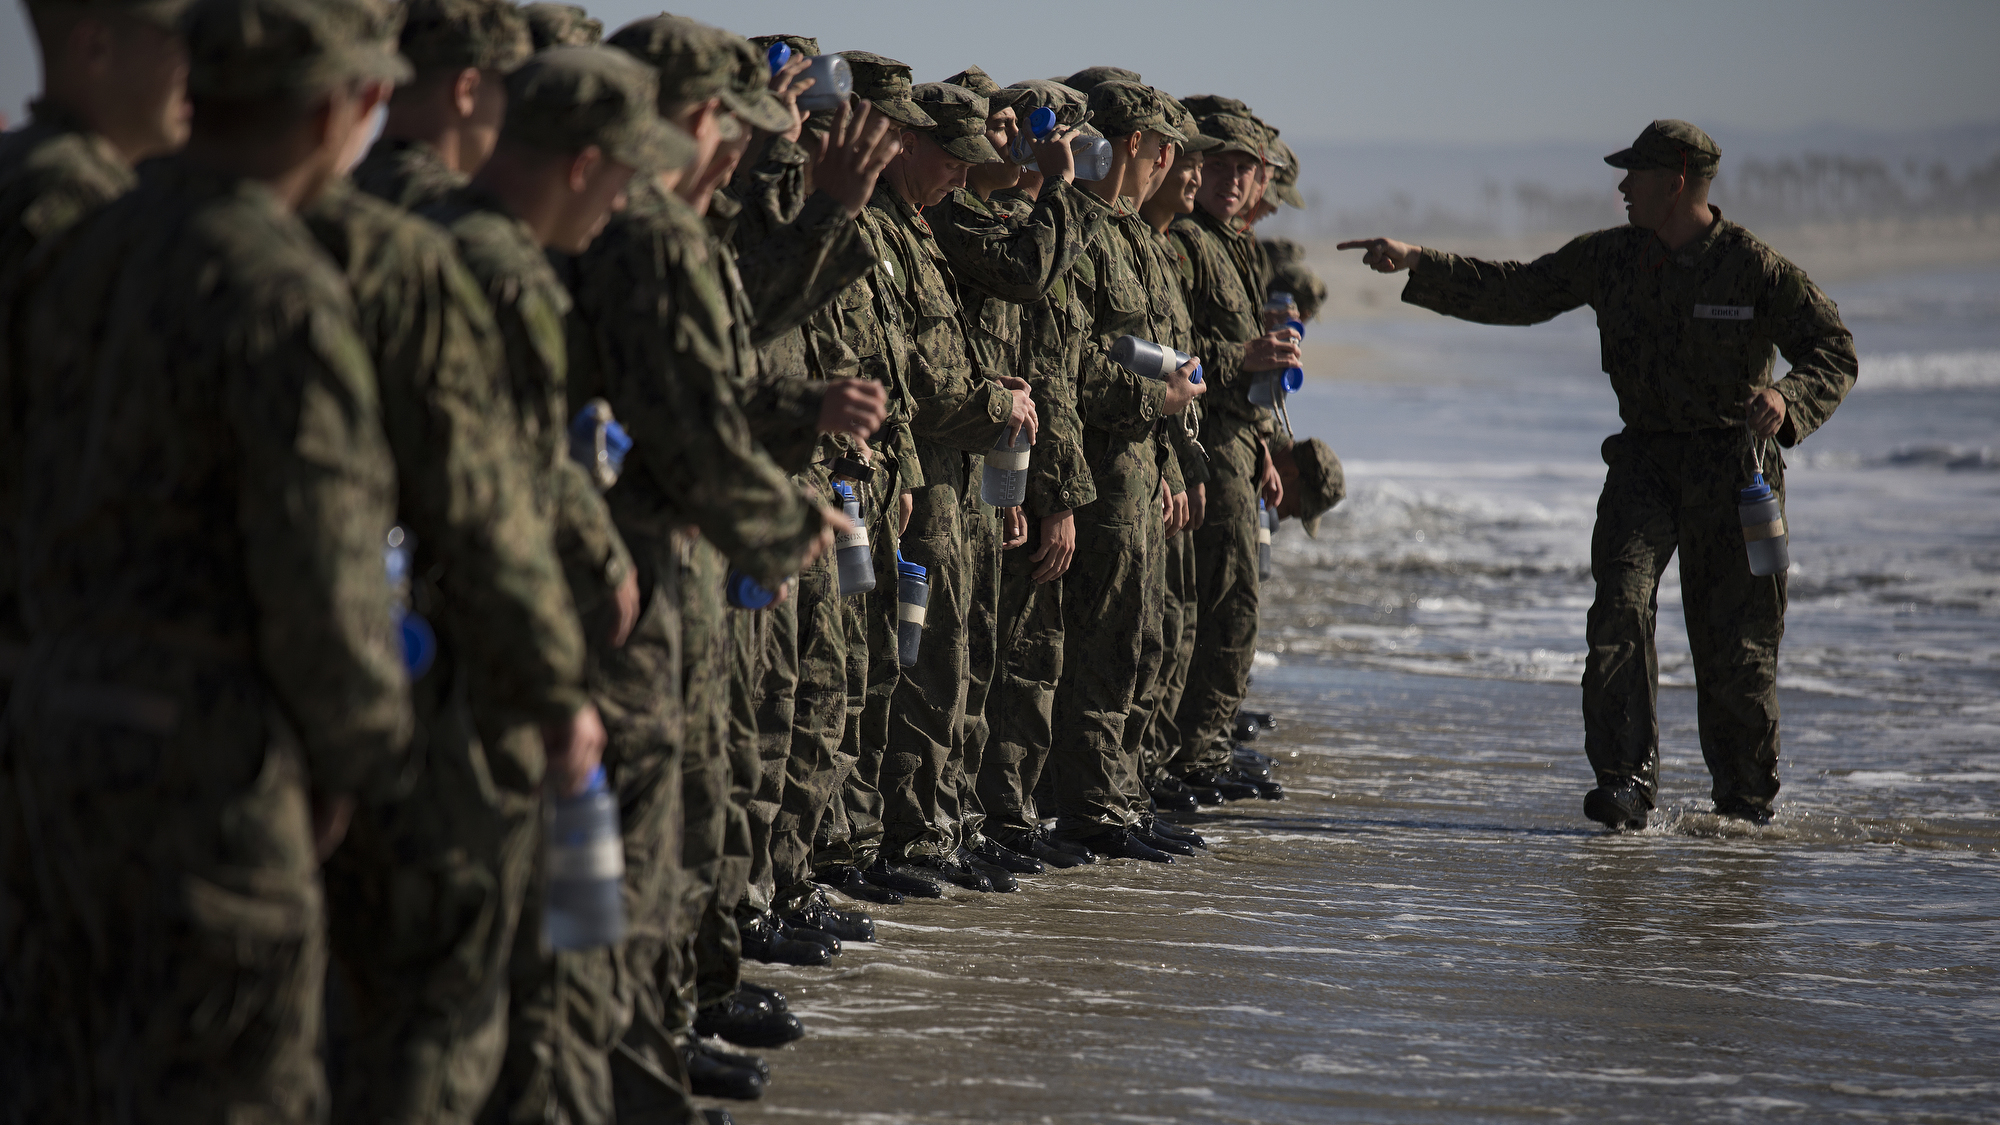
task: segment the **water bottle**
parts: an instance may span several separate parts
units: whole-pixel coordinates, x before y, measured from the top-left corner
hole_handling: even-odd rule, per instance
[[[1739,491],[1739,516],[1746,545],[1750,570],[1754,576],[1767,576],[1783,572],[1789,568],[1788,538],[1778,498],[1766,482],[1761,472],[1755,472],[1750,486]]]
[[[788,44],[781,42],[777,42],[770,45],[767,51],[767,62],[770,73],[775,76],[791,59],[792,51]]]
[[[808,113],[832,111],[846,103],[853,90],[852,68],[840,54],[824,54],[815,57],[801,77],[813,79],[813,83],[797,100],[798,109]]]
[[[1109,142],[1102,138],[1078,134],[1069,140],[1074,160],[1076,180],[1099,181],[1109,174],[1112,150]],[[1029,113],[1028,132],[1033,135],[1018,134],[1010,146],[1008,155],[1014,162],[1031,171],[1040,171],[1033,153],[1033,141],[1046,139],[1057,127],[1057,116],[1051,108],[1041,107]]]
[[[587,402],[571,422],[569,429],[570,454],[585,470],[600,490],[608,490],[617,480],[623,464],[633,445],[631,438],[615,420],[608,402],[600,397]]]
[[[756,578],[732,568],[725,579],[725,596],[727,604],[736,609],[755,611],[765,609],[776,600],[775,592],[763,586]]]
[[[834,481],[833,488],[841,502],[842,509],[852,529],[835,537],[835,544],[840,596],[847,596],[874,590],[877,584],[870,545],[861,504],[852,487],[844,481]]]
[[[1265,329],[1269,331],[1297,320],[1297,309],[1294,295],[1291,292],[1272,290],[1262,310]]]
[[[1127,370],[1142,377],[1163,380],[1188,362],[1192,357],[1185,353],[1126,334],[1113,342],[1109,355],[1112,361]],[[1198,384],[1202,382],[1202,368],[1198,364],[1189,381]]]
[[[414,681],[426,674],[434,664],[438,651],[436,634],[425,618],[410,609],[410,598],[414,537],[399,525],[390,529],[385,539],[384,564],[392,595],[391,616],[399,638],[402,658],[409,679]]]
[[[627,926],[621,893],[624,865],[617,802],[608,790],[602,765],[592,771],[584,791],[575,797],[556,797],[548,827],[547,860],[548,887],[543,933],[551,948],[568,951],[585,950],[614,944],[623,938]]]
[[[926,567],[903,560],[898,550],[898,661],[902,667],[913,667],[917,662],[929,593],[929,586]]]
[[[1275,513],[1271,512],[1264,499],[1260,497],[1258,501],[1258,523],[1257,540],[1258,572],[1260,580],[1268,580],[1271,576],[1272,546],[1273,534],[1277,523]]]
[[[1284,369],[1253,373],[1246,396],[1253,405],[1275,410],[1283,404],[1285,396],[1299,391],[1303,384],[1303,370],[1297,366]],[[1285,320],[1281,326],[1295,332],[1302,340],[1304,333],[1304,324],[1296,319]],[[1289,299],[1289,294],[1273,293],[1273,304],[1280,296]],[[1272,305],[1266,304],[1267,315],[1271,310]]]
[[[1031,443],[1029,432],[1023,427],[1013,432],[1011,442],[1007,432],[1003,432],[993,448],[986,453],[981,485],[981,501],[996,508],[1019,507],[1025,499]]]

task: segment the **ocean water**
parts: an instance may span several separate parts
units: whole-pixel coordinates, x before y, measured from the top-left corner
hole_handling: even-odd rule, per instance
[[[1345,459],[1351,495],[1313,540],[1289,524],[1279,532],[1252,703],[1280,716],[1258,746],[1279,757],[1290,796],[1182,817],[1210,837],[1210,853],[1166,867],[1120,861],[1024,880],[1022,891],[876,909],[881,942],[851,945],[829,970],[754,968],[753,977],[786,989],[809,1037],[769,1056],[776,1073],[763,1102],[730,1106],[738,1121],[1022,1122],[2000,1121],[2000,423],[2000,269],[1933,274],[1833,287],[1863,352],[1862,388],[1789,460],[1792,596],[1781,670],[1785,787],[1771,827],[1721,821],[1708,810],[1674,570],[1661,593],[1663,809],[1645,832],[1607,834],[1580,817],[1586,769],[1577,706],[1599,441],[1619,427],[1587,312],[1526,330],[1401,318],[1316,326],[1310,354],[1343,356],[1363,378],[1311,379],[1291,407],[1298,430],[1327,438]]]

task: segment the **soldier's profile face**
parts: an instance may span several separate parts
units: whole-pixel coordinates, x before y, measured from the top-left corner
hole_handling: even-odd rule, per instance
[[[1670,214],[1681,180],[1679,174],[1660,169],[1635,169],[1628,171],[1618,187],[1625,204],[1630,225],[1641,229],[1658,230],[1665,224]]]

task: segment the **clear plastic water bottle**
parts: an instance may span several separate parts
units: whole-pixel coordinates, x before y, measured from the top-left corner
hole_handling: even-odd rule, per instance
[[[853,90],[852,68],[840,54],[823,54],[816,57],[801,75],[814,81],[797,100],[798,108],[808,113],[832,111],[846,103]]]
[[[835,537],[836,562],[839,579],[839,593],[843,597],[876,589],[877,581],[862,506],[852,486],[841,480],[832,484],[852,529]]]
[[[1112,152],[1110,143],[1102,138],[1078,134],[1070,139],[1076,180],[1099,181],[1109,174]],[[1033,143],[1047,138],[1057,127],[1057,116],[1049,107],[1040,107],[1029,114],[1027,133],[1018,134],[1009,147],[1009,158],[1029,171],[1040,171],[1033,152]]]
[[[924,566],[904,560],[898,551],[898,661],[901,666],[910,667],[916,665],[926,616],[929,591],[927,570]]]
[[[601,490],[607,490],[615,484],[622,470],[622,466],[633,445],[631,438],[615,420],[610,405],[600,397],[589,401],[572,420],[569,429],[570,456],[582,466]]]
[[[981,501],[998,508],[1018,507],[1025,499],[1031,444],[1029,432],[1023,427],[1013,432],[1012,441],[1004,430],[995,446],[986,453],[981,483]]]
[[[1267,332],[1297,320],[1298,312],[1294,295],[1291,292],[1272,290],[1262,310],[1263,322]]]
[[[1276,525],[1275,515],[1269,508],[1265,500],[1260,497],[1258,501],[1258,520],[1257,543],[1258,569],[1260,580],[1269,580],[1272,572],[1272,547],[1273,535]]]
[[[592,772],[581,795],[555,798],[548,826],[547,855],[548,892],[544,919],[544,934],[552,949],[571,951],[584,950],[615,944],[625,935],[626,921],[621,892],[624,867],[617,801],[608,789],[602,765]]]
[[[1175,349],[1156,344],[1127,334],[1114,341],[1109,353],[1111,360],[1127,370],[1142,377],[1163,380],[1190,361],[1192,357]],[[1189,381],[1198,384],[1202,382],[1202,368],[1198,364]]]
[[[1750,570],[1754,576],[1767,576],[1783,572],[1789,568],[1788,538],[1778,497],[1766,482],[1761,471],[1753,474],[1752,485],[1739,491],[1739,516],[1745,540]]]
[[[438,642],[435,632],[426,619],[413,611],[410,604],[413,568],[414,537],[398,524],[391,528],[385,537],[384,564],[392,595],[391,616],[399,638],[402,658],[409,680],[421,679],[434,664],[438,651]]]
[[[732,569],[725,579],[725,597],[727,604],[736,609],[755,611],[767,608],[776,600],[776,593],[765,587],[755,578],[745,573]]]

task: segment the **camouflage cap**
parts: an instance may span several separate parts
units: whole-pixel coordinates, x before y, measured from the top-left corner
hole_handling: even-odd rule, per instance
[[[1605,163],[1620,169],[1663,169],[1704,178],[1713,177],[1719,169],[1720,147],[1702,130],[1688,122],[1672,119],[1654,120],[1645,128],[1631,146],[1605,157]]]
[[[1180,99],[1185,106],[1200,119],[1219,114],[1225,114],[1255,120],[1255,114],[1246,103],[1236,99],[1210,94],[1202,94]]]
[[[378,0],[197,0],[180,22],[189,60],[187,91],[191,100],[246,101],[311,98],[345,81],[370,78],[401,82],[412,75],[409,65],[395,50],[396,11]]]
[[[1058,81],[1071,88],[1087,94],[1104,82],[1115,81],[1143,84],[1143,77],[1136,71],[1112,66],[1095,66],[1086,68]]]
[[[1166,96],[1170,119],[1186,139],[1181,146],[1184,153],[1201,154],[1220,147],[1222,140],[1202,133],[1194,116],[1182,103],[1170,96]]]
[[[1308,535],[1316,538],[1322,516],[1346,496],[1343,466],[1333,452],[1321,439],[1311,438],[1291,445],[1291,454],[1299,472],[1301,525]]]
[[[557,152],[574,152],[595,144],[610,158],[646,174],[688,166],[698,152],[691,137],[660,117],[657,111],[657,80],[653,69],[624,51],[606,46],[561,46],[538,52],[507,79],[508,103],[502,138]]]
[[[1053,80],[1024,80],[1006,88],[1016,92],[1012,103],[1017,113],[1024,115],[1038,108],[1048,108],[1055,112],[1059,123],[1073,127],[1079,126],[1090,119],[1087,96],[1081,92]]]
[[[603,24],[580,6],[548,0],[541,0],[521,8],[527,21],[534,47],[537,51],[556,46],[592,46],[601,44],[603,37]]]
[[[822,53],[817,38],[782,33],[750,37],[749,41],[762,50],[767,52],[772,45],[782,42],[790,48],[794,53],[808,57],[816,57]]]
[[[1004,159],[984,134],[990,109],[987,99],[963,87],[947,83],[924,83],[913,87],[912,100],[938,124],[925,132],[954,158],[978,164],[999,163]]]
[[[1172,123],[1167,96],[1151,87],[1138,83],[1120,80],[1108,80],[1097,85],[1089,93],[1089,106],[1099,129],[1109,137],[1125,136],[1137,131],[1153,131],[1176,144],[1185,143],[1186,138]]]
[[[1218,142],[1208,151],[1215,152],[1233,151],[1243,153],[1259,160],[1263,159],[1267,134],[1254,120],[1240,115],[1225,113],[1215,113],[1197,118],[1198,127],[1205,136],[1215,138]]]
[[[962,87],[987,99],[990,115],[1012,107],[1021,96],[1021,92],[1015,88],[1001,86],[978,66],[971,66],[943,80],[946,83]]]
[[[1297,187],[1300,171],[1297,157],[1287,144],[1274,136],[1269,140],[1265,158],[1272,163],[1274,170],[1269,190],[1280,202],[1298,209],[1304,209],[1305,202]]]
[[[910,68],[907,64],[867,51],[839,51],[840,55],[849,63],[853,79],[853,95],[870,101],[878,112],[901,124],[917,128],[932,128],[938,123],[911,100],[912,85]]]
[[[399,47],[418,74],[468,68],[501,72],[511,71],[535,51],[526,16],[509,0],[407,0]]]
[[[662,111],[717,97],[727,109],[748,124],[773,133],[791,126],[793,117],[768,89],[769,69],[764,52],[739,35],[682,17],[661,15],[629,23],[609,38],[608,44],[626,51],[658,70],[659,104]]]

